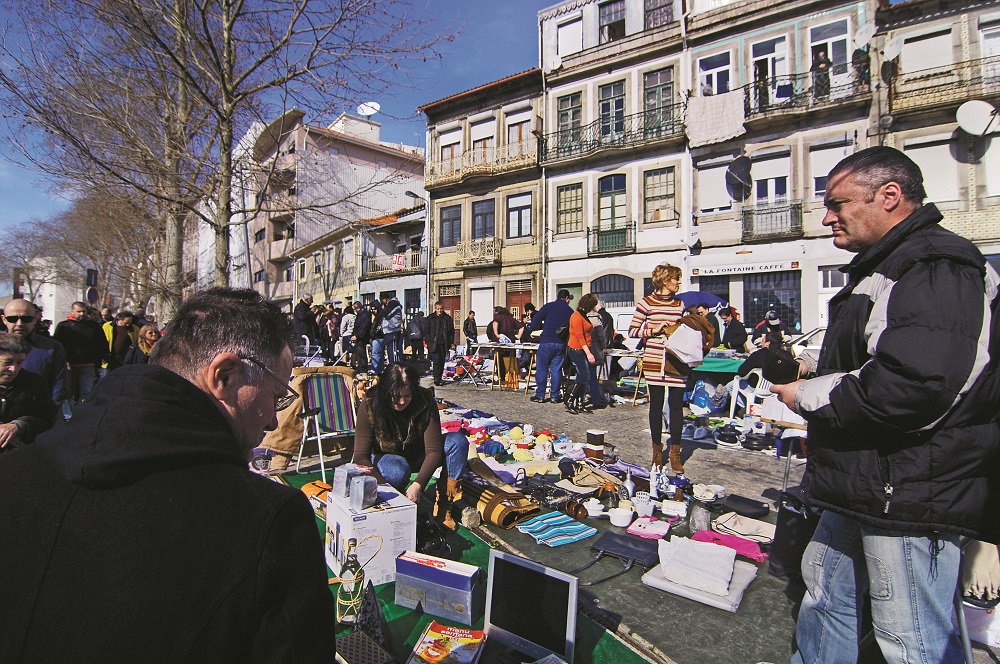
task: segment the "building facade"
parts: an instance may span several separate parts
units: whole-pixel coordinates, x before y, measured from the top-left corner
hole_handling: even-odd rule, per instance
[[[427,117],[428,158],[424,185],[428,194],[428,255],[430,290],[429,306],[440,300],[456,323],[456,342],[464,317],[472,309],[483,326],[492,319],[493,306],[506,306],[517,317],[526,303],[544,299],[545,238],[541,212],[544,208],[537,155],[540,106],[541,72],[536,68],[420,107]]]
[[[396,213],[365,222],[363,231],[359,235],[361,254],[359,295],[362,301],[369,302],[386,297],[396,297],[403,307],[405,317],[408,318],[417,312],[427,313],[427,259],[426,212],[424,205],[414,208],[401,210]]]

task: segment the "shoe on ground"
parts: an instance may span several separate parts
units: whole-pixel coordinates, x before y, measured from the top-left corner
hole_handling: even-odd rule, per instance
[[[539,403],[543,403],[547,400],[544,398],[540,398],[536,396],[533,396],[528,399],[532,402]]]
[[[443,386],[446,384],[442,381],[436,381],[434,382],[435,386]]]
[[[551,399],[552,404],[553,403],[563,403],[564,399],[560,395],[556,397]]]

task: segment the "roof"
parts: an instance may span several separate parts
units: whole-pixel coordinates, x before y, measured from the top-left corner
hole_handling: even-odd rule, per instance
[[[393,213],[370,219],[360,220],[361,225],[373,227],[381,227],[391,225],[397,223],[402,218],[426,207],[422,204],[414,207],[400,209]],[[408,223],[415,220],[407,220]]]
[[[417,112],[427,112],[428,109],[454,101],[492,88],[501,87],[508,84],[518,82],[533,75],[541,75],[541,70],[536,67],[481,85],[423,105],[417,108]]]
[[[321,126],[309,124],[303,124],[307,131],[316,132],[337,138],[337,139],[384,152],[392,152],[406,157],[411,160],[423,162],[425,158],[419,153],[401,150],[384,144],[365,140],[352,135],[332,130]]]

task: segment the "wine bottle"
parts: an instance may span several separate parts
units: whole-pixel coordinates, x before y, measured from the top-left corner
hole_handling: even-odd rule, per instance
[[[347,551],[345,561],[340,572],[341,581],[336,600],[336,614],[338,623],[353,624],[357,621],[361,606],[364,590],[364,572],[358,560],[357,553],[357,542],[356,538],[350,538],[347,543]]]

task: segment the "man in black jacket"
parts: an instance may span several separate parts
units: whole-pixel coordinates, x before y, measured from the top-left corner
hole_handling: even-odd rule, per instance
[[[297,344],[301,342],[301,336],[308,337],[310,345],[315,345],[318,341],[318,326],[316,318],[316,313],[312,310],[313,298],[312,294],[304,294],[300,300],[295,306],[293,312],[293,331],[296,336],[295,343]]]
[[[351,363],[351,367],[357,372],[365,372],[369,369],[368,345],[371,340],[373,317],[369,310],[359,301],[354,301],[353,306],[356,315],[354,323],[353,335],[351,337],[351,345],[353,349]]]
[[[952,621],[954,596],[959,577],[960,535],[995,543],[1000,541],[1000,430],[997,419],[1000,385],[996,358],[1000,356],[1000,278],[972,243],[940,227],[942,216],[933,204],[922,205],[925,195],[921,171],[907,156],[891,147],[873,147],[845,158],[829,173],[823,224],[832,229],[834,246],[858,254],[845,269],[849,283],[830,301],[830,322],[813,378],[771,388],[808,421],[809,458],[804,483],[810,503],[825,510],[801,563],[807,589],[797,621],[795,662],[855,661],[863,595],[869,594],[876,639],[887,662],[963,662],[963,653]]]
[[[719,311],[719,316],[721,320],[724,330],[721,337],[721,342],[724,348],[743,352],[745,347],[748,336],[745,328],[740,321],[736,319],[731,308],[725,307]]]
[[[89,319],[87,315],[87,304],[77,301],[72,304],[70,317],[56,326],[54,339],[62,344],[65,350],[70,369],[68,379],[68,398],[76,402],[82,401],[88,397],[97,380],[99,370],[108,352],[108,346],[100,325]]]
[[[444,311],[442,302],[438,301],[434,306],[434,312],[425,318],[425,338],[432,363],[434,383],[439,386],[444,384],[442,380],[444,364],[449,349],[454,347],[455,330],[452,316]]]
[[[332,662],[334,658],[335,611],[315,519],[304,494],[248,471],[249,451],[260,442],[263,429],[276,426],[275,412],[295,400],[286,383],[292,367],[288,328],[278,310],[253,291],[218,288],[194,296],[181,307],[147,365],[127,365],[108,375],[78,409],[70,423],[41,436],[34,444],[0,455],[0,589],[0,662],[85,661],[142,662]]]

